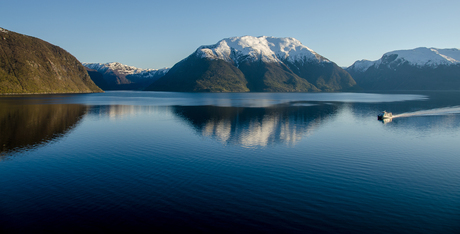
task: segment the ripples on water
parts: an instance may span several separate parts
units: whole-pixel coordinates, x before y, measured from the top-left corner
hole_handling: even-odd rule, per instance
[[[459,116],[455,113],[446,111],[443,115],[397,118],[385,125],[376,120],[377,112],[384,110],[400,113],[411,113],[433,109],[459,106],[459,93],[387,94],[320,93],[316,94],[207,94],[139,92],[108,92],[104,94],[21,97],[1,97],[0,102],[0,142],[3,147],[0,154],[0,232],[81,232],[91,230],[102,232],[125,231],[158,231],[245,232],[414,233],[457,233],[460,228],[459,135]]]

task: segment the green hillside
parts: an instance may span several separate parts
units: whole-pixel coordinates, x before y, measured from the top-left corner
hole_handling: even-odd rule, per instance
[[[99,87],[95,85],[81,63],[73,56],[61,48],[53,45],[40,39],[16,33],[0,28],[0,94],[24,93],[80,93],[103,92]]]

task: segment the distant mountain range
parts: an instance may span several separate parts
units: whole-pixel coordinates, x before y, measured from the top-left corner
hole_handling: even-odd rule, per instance
[[[169,68],[157,69],[144,69],[138,68],[131,66],[126,65],[116,62],[101,64],[103,63],[82,63],[87,69],[89,74],[95,83],[100,87],[105,90],[142,90],[158,79],[166,74],[169,70]]]
[[[195,92],[317,92],[324,91],[328,92],[362,90],[460,90],[460,49],[417,48],[410,50],[399,50],[386,53],[377,61],[361,60],[357,61],[351,66],[344,69],[339,67],[333,62],[310,49],[294,38],[257,37],[247,36],[226,38],[213,45],[203,46],[171,68],[155,69],[142,69],[118,63],[81,63],[73,56],[61,48],[36,38],[20,34],[0,28],[0,93],[77,93],[102,92],[101,88],[105,90],[141,90]]]
[[[62,48],[51,44],[40,39],[13,32],[0,27],[0,93],[8,94],[17,93],[80,93],[103,92],[100,88],[96,86],[80,62],[73,56]]]
[[[100,78],[94,77],[94,82],[104,89],[141,89],[159,91],[211,92],[301,92],[371,90],[460,90],[460,50],[456,49],[419,48],[408,50],[399,50],[386,53],[377,61],[362,60],[356,61],[352,66],[342,69],[334,63],[305,46],[293,38],[254,37],[246,36],[224,39],[213,45],[200,47],[192,54],[178,63],[172,69],[141,69],[116,63],[102,64],[84,64],[88,67],[96,69]],[[92,70],[87,72],[93,77]]]
[[[346,71],[293,38],[277,38],[264,36],[260,37],[245,36],[224,39],[213,45],[199,47],[195,52],[172,67],[168,73],[150,85],[146,90],[163,91],[208,92],[298,92],[323,91],[337,91],[352,90],[356,87],[356,83]]]
[[[386,53],[378,60],[374,61],[364,60],[357,61],[352,65],[346,69],[352,76],[360,87],[365,90],[460,90],[460,49],[439,49],[422,47],[410,50],[399,50]]]

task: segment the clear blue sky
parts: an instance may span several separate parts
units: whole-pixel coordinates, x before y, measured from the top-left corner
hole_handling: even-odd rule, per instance
[[[294,37],[313,50],[342,66],[348,66],[358,59],[378,60],[383,53],[394,50],[422,47],[451,48],[460,48],[460,0],[432,1],[421,0],[375,1],[352,1],[258,0],[210,1],[206,0],[184,1],[173,0],[157,1],[100,1],[96,0],[86,1],[43,0],[39,1],[24,0],[2,1],[0,8],[0,27],[13,31],[40,38],[65,49],[82,62],[117,62],[142,68],[155,68],[170,67],[196,50],[198,46],[214,44],[223,38],[248,35],[257,36]]]

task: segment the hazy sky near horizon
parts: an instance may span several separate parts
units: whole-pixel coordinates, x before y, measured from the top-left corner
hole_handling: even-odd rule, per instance
[[[119,1],[115,0],[109,1],[88,0],[80,1],[44,0],[40,1],[23,0],[5,1],[1,4],[0,27],[16,32],[36,37],[62,47],[76,57],[79,61],[96,63],[117,62],[142,68],[157,68],[170,67],[195,51],[199,46],[214,44],[224,38],[247,35],[256,36],[294,37],[311,49],[342,66],[348,66],[357,60],[364,59],[375,60],[380,58],[384,52],[420,47],[460,48],[460,0],[446,0],[430,1],[426,0],[352,1],[334,1],[330,0],[318,1],[292,0],[277,1],[265,0],[245,0],[223,1],[200,0],[190,1],[177,0],[159,1]]]

